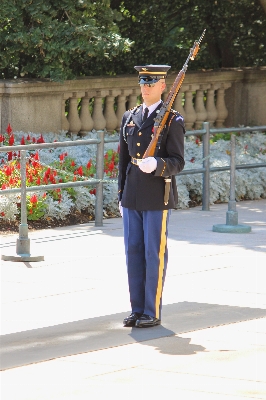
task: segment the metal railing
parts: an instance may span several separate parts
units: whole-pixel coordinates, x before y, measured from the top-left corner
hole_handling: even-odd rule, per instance
[[[37,144],[10,146],[0,146],[0,152],[21,151],[21,158],[26,157],[26,151],[31,151],[52,148],[76,146],[83,146],[97,144],[96,163],[96,178],[73,182],[60,183],[26,187],[26,178],[22,183],[20,188],[8,189],[1,190],[1,195],[13,193],[20,193],[26,200],[26,192],[43,191],[72,187],[85,186],[96,186],[95,213],[95,226],[103,226],[103,191],[104,183],[108,183],[108,179],[104,179],[104,144],[109,143],[118,142],[119,138],[105,138],[105,131],[97,131],[98,139],[93,139],[58,142]],[[262,131],[266,131],[266,126],[259,126],[235,128],[228,128],[210,129],[210,122],[204,122],[202,130],[195,130],[186,132],[185,136],[202,136],[202,168],[184,170],[178,175],[185,175],[201,173],[203,181],[202,202],[202,210],[210,210],[210,173],[221,171],[230,170],[230,166],[218,167],[210,167],[210,134],[214,135],[220,133],[225,133]],[[255,164],[248,164],[236,165],[235,168],[240,169],[266,167],[266,163],[257,163]],[[26,161],[21,167],[21,174],[26,173]],[[25,206],[23,211],[21,208],[21,214],[26,213]],[[25,215],[22,215],[23,223],[25,223]],[[109,182],[116,180],[114,177]]]

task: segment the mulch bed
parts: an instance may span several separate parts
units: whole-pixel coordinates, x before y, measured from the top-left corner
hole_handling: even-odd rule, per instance
[[[76,225],[92,222],[94,221],[94,214],[91,214],[86,211],[73,211],[70,215],[66,216],[63,220],[53,219],[42,219],[35,221],[27,220],[28,227],[28,232],[33,231],[61,227]],[[4,220],[0,220],[0,235],[4,235],[13,234],[19,233],[20,220],[17,220],[10,222]],[[120,217],[120,214],[115,214],[105,209],[104,218],[113,218]],[[200,205],[198,202],[191,199],[189,203],[189,208],[195,207]]]
[[[87,223],[94,221],[94,215],[84,211],[80,212],[76,211],[73,212],[62,220],[54,219],[48,219],[50,220],[43,219],[35,221],[27,220],[28,228],[29,232],[38,230],[54,228],[67,226],[76,225]],[[19,231],[20,220],[17,220],[10,222],[2,220],[0,222],[0,235],[17,234]],[[105,214],[105,218],[113,218],[118,216],[108,212]]]

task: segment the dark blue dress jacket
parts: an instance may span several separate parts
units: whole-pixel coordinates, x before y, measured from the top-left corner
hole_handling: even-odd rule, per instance
[[[131,157],[138,159],[142,158],[152,138],[153,133],[154,119],[156,115],[156,111],[160,109],[162,102],[155,111],[148,118],[142,125],[142,105],[133,109],[127,111],[123,116],[120,131],[120,144],[119,165],[118,188],[118,199],[123,207],[139,211],[152,210],[162,210],[175,208],[178,201],[175,175],[182,171],[185,165],[184,158],[184,137],[185,129],[183,117],[177,112],[173,110],[167,122],[171,121],[170,125],[166,126],[160,147],[155,157],[157,161],[157,169],[151,173],[145,173],[140,170],[138,166],[131,163]],[[171,176],[171,187],[168,205],[164,204],[165,178]]]

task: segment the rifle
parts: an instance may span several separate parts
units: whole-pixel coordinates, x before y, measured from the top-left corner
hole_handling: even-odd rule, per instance
[[[159,139],[165,126],[173,103],[180,89],[185,76],[189,60],[194,60],[197,54],[199,49],[199,45],[202,40],[206,30],[205,28],[202,34],[198,41],[195,41],[193,46],[190,50],[189,56],[188,56],[186,61],[177,76],[172,86],[166,99],[157,115],[154,119],[155,122],[154,127],[154,135],[148,147],[143,156],[143,158],[148,158],[146,157],[154,156]]]

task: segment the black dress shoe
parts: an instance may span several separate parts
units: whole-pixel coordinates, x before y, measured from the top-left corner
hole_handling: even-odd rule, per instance
[[[140,328],[145,327],[151,327],[162,324],[160,323],[162,322],[158,319],[154,317],[152,317],[146,314],[144,314],[136,321],[135,326]]]
[[[142,314],[137,312],[134,312],[132,313],[127,317],[123,320],[123,323],[124,327],[130,327],[135,326],[136,321],[140,318]]]

